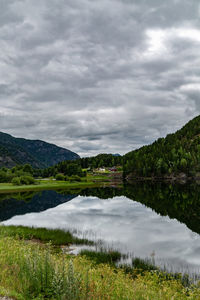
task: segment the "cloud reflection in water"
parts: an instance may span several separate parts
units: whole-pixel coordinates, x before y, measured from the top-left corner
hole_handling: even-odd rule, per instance
[[[177,268],[184,265],[188,265],[192,268],[200,268],[200,238],[198,234],[194,233],[181,223],[168,217],[163,217],[141,204],[133,201],[123,196],[104,200],[93,197],[85,197],[79,196],[68,202],[40,213],[31,213],[21,216],[16,216],[5,222],[4,225],[18,225],[68,229],[75,228],[84,232],[93,232],[94,236],[114,245],[124,251],[134,252],[135,256],[146,257],[155,252],[156,258],[162,258],[166,261],[176,264]]]

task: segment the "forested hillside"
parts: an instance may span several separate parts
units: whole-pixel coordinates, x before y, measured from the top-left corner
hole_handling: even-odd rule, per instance
[[[31,165],[35,168],[43,168],[51,166],[64,160],[73,160],[79,158],[77,154],[69,150],[56,146],[57,145],[47,143],[43,141],[37,140],[31,140],[19,138],[16,138],[8,134],[0,132],[0,167],[12,167],[18,164],[27,164],[27,163]]]
[[[98,154],[97,156],[81,158],[81,160],[80,160],[82,168],[92,168],[107,167],[111,167],[119,165],[121,165],[122,161],[122,157],[118,154]]]
[[[122,164],[122,157],[120,156],[116,156],[112,154],[99,154],[99,155],[92,157],[87,157],[78,159],[74,161],[62,161],[55,165],[42,170],[38,170],[40,176],[45,177],[55,176],[60,173],[69,176],[76,175],[81,176],[85,176],[86,172],[82,170],[87,169],[95,169],[101,167],[110,167],[117,166]],[[37,172],[36,170],[33,172]]]
[[[160,177],[177,175],[181,173],[184,173],[189,176],[195,176],[200,170],[200,115],[189,122],[181,129],[176,132],[177,133],[167,135],[166,138],[160,138],[152,144],[141,148],[137,150],[127,153],[124,157],[124,163],[123,167],[124,171],[124,176],[141,177],[150,177],[155,176]]]

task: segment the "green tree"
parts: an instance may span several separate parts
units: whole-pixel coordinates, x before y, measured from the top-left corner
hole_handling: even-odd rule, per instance
[[[58,181],[64,181],[65,180],[65,176],[63,174],[59,173],[60,174],[56,174],[55,179]]]

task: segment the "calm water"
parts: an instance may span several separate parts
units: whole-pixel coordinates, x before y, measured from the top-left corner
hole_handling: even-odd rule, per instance
[[[13,195],[1,195],[0,208],[0,220],[6,225],[14,224],[19,225],[76,230],[76,234],[96,240],[101,239],[108,245],[119,249],[125,253],[131,253],[142,258],[154,256],[157,264],[166,266],[173,271],[200,272],[200,187],[196,185],[190,185],[184,186],[182,185],[148,184],[127,186],[123,189],[88,189],[84,191],[70,194],[64,191],[45,191],[38,193],[25,193]]]

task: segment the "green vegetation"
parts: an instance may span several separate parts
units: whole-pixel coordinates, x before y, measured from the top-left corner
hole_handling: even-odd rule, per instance
[[[65,181],[65,176],[62,174],[56,174],[55,179],[58,181]]]
[[[118,166],[122,164],[122,157],[120,156],[116,156],[112,154],[100,154],[94,157],[90,157],[82,158],[80,160],[82,168],[89,168],[93,169],[101,167],[109,167]]]
[[[63,161],[53,166],[44,169],[40,169],[34,168],[29,164],[21,165],[17,165],[10,169],[4,167],[0,169],[0,191],[5,190],[14,190],[16,191],[25,189],[25,190],[33,188],[33,190],[37,190],[47,188],[66,187],[71,186],[73,187],[79,183],[80,187],[93,185],[97,183],[110,182],[111,180],[109,176],[111,172],[107,169],[104,173],[100,174],[88,171],[87,167],[84,170],[82,164],[85,159],[78,159],[80,160],[68,161]],[[111,165],[121,159],[120,157],[116,157],[112,155],[103,154],[97,159],[95,158],[91,158],[91,161],[95,161],[99,166],[98,160],[102,163],[106,163],[107,165]],[[103,160],[99,158],[103,156]],[[58,181],[55,184],[54,180]],[[2,186],[1,183],[5,183]],[[10,185],[6,183],[12,183]],[[121,172],[121,168],[119,171]]]
[[[175,280],[179,281],[184,287],[191,288],[194,286],[193,281],[189,276],[188,274],[176,273],[172,273],[162,270],[158,267],[155,264],[154,260],[148,258],[144,259],[138,258],[140,257],[136,257],[132,259],[132,263],[128,265],[129,264],[122,264],[118,266],[127,274],[131,275],[132,278],[137,278],[139,274],[140,276],[144,276],[148,273],[155,274],[157,274],[160,279],[160,282],[164,281]]]
[[[15,186],[26,185],[32,185],[36,183],[36,182],[33,176],[33,170],[31,166],[27,164],[23,165],[20,165],[16,166],[11,169],[5,168],[5,167],[0,169],[0,183],[13,183],[11,184]]]
[[[35,239],[39,240],[43,242],[50,242],[54,245],[61,245],[78,244],[93,245],[94,243],[93,242],[86,239],[81,239],[73,236],[69,231],[65,231],[57,229],[36,228],[32,228],[21,226],[0,226],[0,236],[8,237],[12,237],[16,238],[17,237],[21,239],[27,240],[31,240]]]
[[[144,271],[149,271],[158,270],[158,269],[155,265],[153,261],[149,259],[143,259],[136,257],[132,259],[132,266],[135,270],[136,269]]]
[[[7,168],[4,167],[0,169],[0,183],[16,183],[17,185],[24,184],[33,184],[34,182],[33,174],[33,170],[30,165],[26,164],[24,165],[20,165],[16,166],[11,169]]]
[[[155,266],[155,264],[153,260],[148,258],[144,259],[138,258],[140,257],[134,257],[136,258],[132,258],[132,262],[128,264],[125,263],[119,264],[119,268],[120,268],[127,274],[131,275],[132,278],[137,278],[138,275],[140,275],[144,276],[147,272],[160,274],[159,275],[160,277],[167,280],[168,279],[179,279],[180,281],[182,277],[181,274],[176,278],[174,275],[160,270],[159,267]]]
[[[71,182],[81,182],[81,177],[77,175],[73,175],[70,177],[68,177],[68,180]]]
[[[117,262],[121,259],[122,255],[120,252],[112,250],[106,250],[102,249],[101,251],[81,250],[80,255],[85,256],[90,259],[96,261],[94,262],[98,264],[105,263],[112,264],[112,265]]]
[[[69,299],[67,300],[89,299],[94,300],[99,299],[142,300],[140,299],[163,300],[173,299],[176,300],[186,300],[199,299],[199,295],[200,291],[198,287],[192,286],[185,288],[180,281],[173,278],[168,278],[155,271],[148,271],[134,277],[130,274],[126,274],[124,270],[107,264],[97,264],[91,259],[86,259],[86,257],[79,256],[75,257],[61,252],[54,252],[52,246],[38,243],[27,242],[13,237],[6,237],[6,232],[4,235],[0,234],[0,264],[1,268],[0,277],[0,294],[7,296],[11,296],[18,300],[43,299]]]
[[[4,167],[0,169],[0,192],[7,191],[32,190],[52,189],[57,188],[82,187],[97,186],[98,182],[100,184],[107,181],[110,181],[109,174],[105,174],[96,176],[86,172],[82,170],[80,163],[81,162],[77,160],[73,162],[69,161],[65,161],[58,164],[52,167],[45,169],[34,169],[28,164],[22,165],[18,165],[10,169]]]
[[[86,172],[82,170],[81,164],[80,160],[77,160],[73,161],[63,161],[51,167],[49,167],[45,169],[36,169],[34,170],[35,174],[35,176],[40,176],[44,178],[46,177],[50,177],[52,176],[56,178],[59,176],[67,176],[70,177],[76,175],[80,177],[84,177],[86,176]],[[65,180],[64,177],[63,178],[63,180]]]
[[[77,188],[81,189],[89,187],[96,187],[101,186],[107,184],[109,184],[110,180],[111,179],[106,176],[95,176],[89,175],[86,177],[77,177],[72,176],[67,179],[69,180],[63,181],[53,180],[47,178],[43,180],[42,179],[38,180],[37,181],[36,179],[34,184],[24,185],[14,185],[11,183],[0,183],[0,193],[8,192],[29,191],[36,191],[48,189],[48,190],[55,189],[73,189]]]
[[[11,183],[15,186],[20,186],[21,184],[21,182],[20,177],[14,177],[11,181]]]
[[[165,137],[167,138],[160,138],[151,145],[143,147],[137,150],[131,152],[125,155],[123,159],[123,163],[124,177],[130,176],[133,177],[162,177],[166,176],[171,177],[179,175],[180,173],[184,173],[188,176],[198,176],[198,172],[200,172],[200,115],[192,120],[181,129],[174,134],[170,134]]]
[[[34,184],[36,183],[35,179],[31,176],[27,175],[19,177],[14,177],[11,182],[14,186],[16,185],[20,186],[18,185],[29,185]]]

